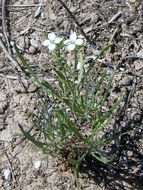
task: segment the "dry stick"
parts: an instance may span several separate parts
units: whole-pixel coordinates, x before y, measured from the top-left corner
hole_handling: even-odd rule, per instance
[[[116,27],[109,41],[109,44],[111,44],[119,28],[120,27]]]
[[[92,41],[91,41],[87,35],[85,33],[81,27],[79,23],[76,18],[68,8],[65,3],[61,0],[56,0],[61,3],[61,4],[66,10],[70,16],[77,26],[77,27],[81,33],[90,45],[94,48],[96,48],[96,44]]]
[[[9,163],[10,168],[12,173],[12,175],[14,182],[16,182],[17,185],[18,183],[18,182],[14,174],[14,173],[13,169],[12,164],[9,157],[7,152],[6,151],[5,149],[4,151],[5,155]]]
[[[0,73],[0,77],[7,79],[17,80],[19,78],[16,76],[12,76],[8,75],[4,76],[6,75]]]
[[[107,23],[109,24],[116,20],[121,16],[122,12],[120,11],[116,13]]]
[[[12,65],[12,66],[17,72],[19,81],[22,86],[25,90],[26,92],[27,90],[27,88],[24,83],[22,79],[22,77],[25,81],[25,83],[29,84],[24,75],[24,79],[22,76],[21,78],[21,72],[22,74],[24,70],[22,69],[12,56],[7,50],[3,43],[2,39],[0,37],[0,46],[8,59],[11,61]]]
[[[5,15],[5,0],[3,0],[2,3],[2,27],[4,36],[6,40],[8,52],[11,54],[10,44],[7,36],[6,28]]]
[[[16,7],[20,8],[23,7],[21,8],[26,7],[38,7],[39,5],[39,4],[31,4],[27,5],[7,5],[8,8],[16,8]],[[47,5],[45,4],[40,4],[41,5],[39,6],[43,6],[43,7]],[[1,9],[1,5],[0,7]]]
[[[11,55],[7,50],[6,47],[5,47],[3,42],[1,38],[0,39],[0,46],[8,59],[11,61],[12,65],[13,68],[19,70],[17,71],[22,71],[21,67],[19,65],[14,59]]]

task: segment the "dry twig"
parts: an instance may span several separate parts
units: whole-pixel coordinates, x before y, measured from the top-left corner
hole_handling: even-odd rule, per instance
[[[19,5],[21,4],[17,5],[7,5],[8,8],[23,8],[28,7],[26,8],[33,7],[39,7],[39,4],[31,4],[27,5],[29,4],[25,5]],[[43,7],[47,5],[45,4],[40,4],[40,6],[44,6]],[[2,7],[1,5],[0,8]]]
[[[2,27],[4,36],[6,40],[8,52],[11,53],[10,45],[9,40],[7,35],[6,28],[5,15],[5,8],[6,4],[5,6],[5,0],[2,0]]]
[[[21,73],[23,73],[23,70],[20,66],[15,60],[12,56],[7,50],[3,43],[2,39],[0,37],[0,46],[8,59],[11,61],[12,67],[16,70],[18,75],[18,79],[20,83],[25,90],[26,92],[27,90],[27,88],[29,84],[24,75],[24,77],[21,76]]]
[[[77,20],[70,10],[68,8],[65,3],[61,0],[57,0],[59,3],[60,1],[60,3],[66,10],[72,19],[75,23],[77,27],[81,33],[90,45],[94,48],[96,47],[96,44],[92,41],[91,41],[87,35],[85,33]]]
[[[17,71],[21,71],[22,70],[18,63],[17,63],[11,55],[7,50],[6,47],[5,47],[3,42],[1,38],[0,39],[0,46],[8,59],[11,61],[12,65],[13,68],[19,70]]]
[[[7,159],[9,163],[9,164],[12,174],[13,181],[17,183],[15,184],[18,184],[18,182],[14,174],[14,173],[13,169],[12,164],[9,157],[7,151],[6,153],[6,149],[4,152]]]

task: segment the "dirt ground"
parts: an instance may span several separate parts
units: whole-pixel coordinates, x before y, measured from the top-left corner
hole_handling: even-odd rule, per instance
[[[0,37],[6,48],[7,54],[4,49],[0,44],[0,174],[0,190],[7,190],[73,190],[77,189],[94,190],[132,190],[143,189],[143,92],[143,0],[63,0],[70,11],[69,13],[62,4],[60,0],[29,0],[12,0],[8,1],[0,0]],[[113,45],[103,57],[99,59],[97,63],[108,71],[108,73],[115,74],[111,91],[111,99],[116,97],[123,96],[124,100],[120,108],[111,122],[113,130],[126,132],[127,130],[131,131],[130,136],[119,143],[119,154],[120,154],[118,170],[116,173],[110,171],[104,172],[100,167],[94,178],[90,176],[84,171],[80,176],[80,187],[75,187],[72,174],[68,171],[64,171],[59,167],[57,158],[53,158],[44,154],[28,141],[24,139],[18,127],[18,123],[29,130],[31,128],[30,115],[36,108],[36,94],[37,88],[29,79],[25,79],[24,73],[19,74],[18,70],[13,68],[14,61],[9,60],[8,54],[12,53],[12,57],[20,64],[16,57],[13,47],[14,40],[18,47],[36,73],[42,78],[51,79],[47,71],[49,61],[47,51],[42,47],[42,43],[46,38],[46,32],[54,32],[68,37],[71,30],[76,31],[80,34],[83,31],[88,38],[86,52],[86,63],[88,64],[93,59],[93,54],[97,54],[99,50],[109,43]],[[6,180],[5,176],[5,170],[11,171]],[[40,164],[38,168],[35,167],[38,160]],[[91,40],[95,44],[91,46]]]

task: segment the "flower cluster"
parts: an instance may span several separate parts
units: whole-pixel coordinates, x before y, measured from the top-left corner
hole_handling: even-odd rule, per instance
[[[77,46],[82,46],[84,43],[84,38],[80,35],[81,36],[77,36],[76,32],[71,32],[70,37],[70,38],[64,41],[64,44],[68,47],[66,48],[70,51],[74,50]]]
[[[53,33],[49,33],[48,35],[48,39],[47,39],[43,42],[43,46],[48,47],[49,50],[52,51],[56,48],[57,45],[61,43],[63,39],[59,37],[56,36],[55,33],[51,32]]]
[[[52,51],[56,49],[57,45],[61,44],[62,43],[62,41],[65,46],[68,51],[72,51],[76,49],[77,48],[81,48],[84,44],[84,40],[83,36],[79,35],[78,37],[76,33],[77,32],[71,32],[69,39],[65,40],[64,43],[63,40],[63,38],[58,37],[54,34],[56,33],[51,32],[53,33],[49,33],[48,35],[48,39],[47,39],[43,42],[43,46],[47,47],[50,50],[48,51]]]

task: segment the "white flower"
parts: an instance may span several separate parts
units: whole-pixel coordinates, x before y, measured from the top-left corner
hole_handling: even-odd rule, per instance
[[[64,43],[67,47],[67,50],[71,51],[75,49],[77,45],[78,46],[82,46],[84,43],[84,41],[83,36],[79,35],[81,36],[77,36],[76,32],[71,32],[70,37],[67,41],[66,39]]]
[[[34,167],[35,169],[39,169],[41,165],[41,160],[39,160],[34,163]]]
[[[4,173],[4,178],[7,180],[9,180],[11,175],[11,171],[9,169],[5,169],[3,173]]]
[[[61,43],[62,39],[62,38],[56,36],[55,33],[51,32],[53,33],[49,33],[48,35],[48,39],[47,39],[43,42],[43,46],[48,47],[49,50],[52,51],[56,48],[56,45]]]

